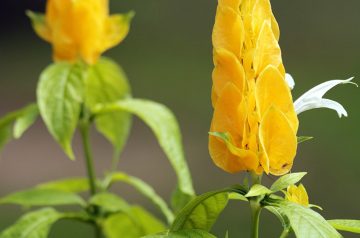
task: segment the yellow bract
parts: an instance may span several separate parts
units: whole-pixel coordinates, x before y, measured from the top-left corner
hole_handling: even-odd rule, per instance
[[[42,18],[33,13],[29,14],[33,22],[34,28],[37,34],[43,39],[52,44],[54,53],[54,59],[62,61],[74,61],[81,59],[90,64],[94,64],[102,53],[120,43],[128,34],[130,21],[134,13],[124,14],[120,14],[109,16],[109,6],[108,0],[48,0],[47,3],[45,17]]]
[[[309,200],[307,192],[305,188],[302,184],[298,185],[300,186],[292,185],[287,188],[286,196],[285,194],[285,199],[292,202],[308,207],[309,205]]]
[[[285,70],[282,62],[281,51],[278,43],[280,31],[272,12],[269,0],[218,0],[217,13],[212,37],[214,49],[214,63],[215,67],[213,73],[212,101],[214,112],[210,131],[229,135],[227,140],[216,136],[212,132],[209,139],[209,148],[211,156],[216,165],[228,172],[233,173],[241,171],[251,171],[259,174],[263,172],[279,175],[285,174],[291,169],[297,148],[297,140],[296,135],[298,128],[298,119],[296,115],[290,90],[285,80]]]

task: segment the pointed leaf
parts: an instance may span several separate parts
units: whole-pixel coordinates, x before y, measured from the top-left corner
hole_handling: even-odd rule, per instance
[[[89,184],[88,179],[84,178],[67,178],[69,179],[65,179],[54,181],[49,182],[37,185],[37,188],[42,189],[47,189],[60,191],[73,193],[77,193],[87,191],[89,190]]]
[[[45,208],[40,210],[28,213],[23,216],[13,225],[5,230],[0,234],[0,238],[47,238],[50,232],[51,226],[57,221],[62,218],[63,218],[63,214],[59,213],[55,210],[51,208]]]
[[[83,100],[83,70],[80,65],[62,62],[60,63],[56,63],[48,67],[41,75],[37,90],[37,97],[40,113],[48,129],[52,135],[61,146],[70,159],[75,159],[71,144],[71,142],[79,119],[81,108],[81,104]]]
[[[298,173],[293,173],[287,174],[281,177],[275,181],[272,185],[270,189],[273,192],[277,192],[283,189],[285,189],[289,186],[295,184],[301,180],[307,173],[305,172],[302,172]]]
[[[15,120],[14,131],[14,137],[15,139],[19,139],[28,128],[32,125],[33,125],[37,118],[39,114],[38,106],[36,104],[32,104],[30,105],[24,109],[23,114],[17,118],[16,122]]]
[[[131,208],[130,207],[126,202],[125,200],[114,194],[105,192],[106,193],[101,193],[97,194],[92,197],[91,198],[89,202],[91,205],[95,205],[100,207],[104,210],[111,213],[114,213],[122,211],[127,211]]]
[[[337,219],[335,220],[328,220],[329,223],[336,229],[341,231],[345,231],[349,232],[356,233],[360,234],[360,220],[343,220]]]
[[[246,197],[254,197],[263,195],[272,193],[272,191],[268,189],[268,188],[264,186],[259,184],[256,184],[252,186],[249,191],[245,196]]]
[[[156,136],[162,148],[167,156],[177,175],[180,190],[185,196],[194,195],[194,190],[192,184],[191,176],[185,159],[182,146],[180,130],[175,117],[169,109],[162,105],[151,101],[138,99],[126,99],[112,104],[96,106],[93,110],[95,114],[112,112],[117,111],[126,111],[134,114],[141,118],[152,130]]]
[[[0,199],[0,204],[15,204],[20,205],[25,207],[38,206],[46,206],[67,205],[76,205],[85,206],[85,201],[81,197],[77,195],[72,193],[55,190],[49,189],[43,189],[36,188],[17,192],[8,195]]]
[[[122,69],[114,62],[106,58],[101,58],[96,64],[90,67],[85,82],[85,103],[90,109],[100,103],[111,103],[128,97],[131,95],[130,91],[130,87],[126,76]],[[128,137],[131,124],[131,114],[125,111],[118,111],[107,114],[96,116],[95,121],[97,130],[109,140],[115,148],[116,154],[118,157]]]

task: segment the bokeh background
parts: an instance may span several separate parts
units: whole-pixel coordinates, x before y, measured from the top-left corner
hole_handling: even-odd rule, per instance
[[[207,134],[212,114],[210,99],[212,60],[211,33],[215,14],[216,0],[113,0],[110,7],[113,13],[124,12],[133,9],[136,13],[130,34],[122,44],[106,54],[121,64],[129,77],[133,90],[134,96],[151,99],[166,104],[174,111],[182,129],[185,150],[197,193],[215,189],[241,182],[244,175],[238,174],[232,175],[224,173],[212,163],[207,151]],[[295,99],[309,88],[326,80],[347,78],[351,76],[360,77],[360,13],[360,0],[339,1],[329,0],[297,0],[293,1],[273,0],[272,5],[281,28],[281,44],[285,66],[295,79],[297,84],[293,93]],[[322,214],[328,218],[360,218],[360,152],[360,106],[360,89],[344,84],[328,93],[327,97],[341,102],[347,109],[350,117],[339,119],[333,110],[314,110],[300,115],[300,135],[315,136],[314,140],[300,145],[293,170],[310,172],[303,181],[310,195],[311,203],[318,204],[324,208]],[[0,116],[35,100],[35,90],[39,74],[51,61],[51,48],[34,34],[24,12],[27,8],[43,12],[45,0],[0,0]],[[74,141],[78,159],[74,162],[68,160],[47,132],[42,122],[38,121],[35,126],[20,139],[9,144],[1,154],[0,165],[0,196],[38,183],[70,176],[80,176],[85,175],[78,136]],[[176,181],[172,170],[149,129],[136,118],[131,135],[121,161],[121,169],[144,179],[153,185],[165,198],[169,198]],[[214,228],[214,233],[222,238],[228,229],[230,237],[248,237],[249,209],[245,204],[231,202]],[[91,237],[91,227],[71,222],[59,222],[49,237],[56,238],[65,237],[70,238]],[[94,133],[94,143],[98,175],[110,164],[111,148],[101,136]],[[261,237],[279,237],[280,223],[265,211],[262,216]],[[15,206],[0,206],[0,230],[13,223],[23,210]],[[125,186],[117,186],[116,190],[132,202],[142,204],[156,213],[156,209],[132,189]],[[265,178],[267,184],[275,178]],[[345,237],[357,237],[345,233]]]

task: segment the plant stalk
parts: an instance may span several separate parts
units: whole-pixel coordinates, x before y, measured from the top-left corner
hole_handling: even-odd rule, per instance
[[[90,120],[89,120],[85,118],[80,122],[80,131],[83,144],[83,148],[86,166],[87,174],[90,189],[90,193],[92,197],[93,196],[97,193],[96,182],[96,177],[94,165],[94,161],[91,149],[90,136],[89,137],[90,129]],[[101,238],[102,236],[102,232],[98,225],[97,225],[95,221],[94,225],[95,233],[95,237],[97,238]],[[94,211],[95,215],[98,213],[98,209],[96,206]]]
[[[252,218],[251,223],[251,238],[258,238],[259,236],[259,225],[261,209],[261,205],[260,204],[258,200],[257,202],[257,199],[250,201],[251,213]]]
[[[280,236],[280,238],[287,238],[290,232],[290,229],[284,229]]]
[[[260,199],[262,198],[258,197],[255,197],[250,199],[251,217],[251,238],[258,238],[259,236],[259,231],[260,215],[262,207],[261,208]],[[256,173],[251,173],[252,181],[252,185],[259,184],[261,184],[261,175],[257,175]]]
[[[83,144],[83,147],[85,159],[87,171],[88,181],[89,181],[90,191],[91,195],[95,195],[97,191],[96,190],[96,178],[93,160],[93,156],[92,156],[90,140],[89,133],[90,125],[88,121],[83,121],[80,126],[80,130]]]

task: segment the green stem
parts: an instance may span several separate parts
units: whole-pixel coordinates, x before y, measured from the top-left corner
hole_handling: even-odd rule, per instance
[[[258,197],[253,197],[255,198],[251,198],[250,202],[251,214],[251,238],[258,238],[259,236],[259,231],[260,215],[262,207],[261,208],[260,199],[262,198]],[[251,173],[252,181],[253,185],[257,184],[261,184],[261,175],[257,175],[256,173]]]
[[[93,158],[92,154],[91,149],[89,134],[89,130],[90,126],[88,121],[83,121],[80,126],[80,130],[83,143],[83,147],[86,165],[87,170],[87,174],[90,188],[91,195],[95,195],[96,193],[96,178],[94,166],[93,162]]]
[[[86,118],[84,118],[80,123],[80,131],[82,139],[83,145],[84,155],[86,164],[88,180],[90,189],[91,196],[95,195],[97,193],[96,184],[96,176],[94,166],[94,161],[91,149],[90,136],[89,137],[90,127],[90,122],[91,121]],[[97,238],[101,238],[102,236],[102,232],[99,226],[94,222],[95,236]],[[95,207],[94,214],[97,215],[98,211],[97,207]]]
[[[251,238],[258,238],[259,236],[259,223],[260,219],[261,207],[260,203],[256,199],[250,201],[251,213],[252,218],[251,231]]]

